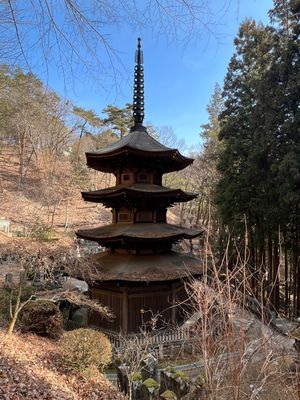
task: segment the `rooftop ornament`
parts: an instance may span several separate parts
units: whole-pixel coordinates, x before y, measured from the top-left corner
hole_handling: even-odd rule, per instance
[[[143,53],[141,49],[141,38],[138,39],[137,49],[135,55],[135,64],[136,62],[134,73],[134,82],[133,105],[133,110],[134,126],[129,131],[146,131],[146,129],[143,125],[144,115],[144,78],[143,57]]]

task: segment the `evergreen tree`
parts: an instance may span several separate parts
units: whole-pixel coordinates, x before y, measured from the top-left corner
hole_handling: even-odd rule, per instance
[[[280,308],[280,266],[283,258],[285,266],[285,300],[287,304],[292,294],[295,312],[300,312],[300,297],[299,276],[297,262],[299,258],[299,197],[300,193],[299,110],[300,89],[299,78],[299,23],[294,1],[276,0],[270,14],[272,25],[265,27],[247,19],[241,26],[235,42],[236,50],[229,65],[224,87],[225,109],[221,116],[221,125],[220,138],[223,145],[219,161],[220,180],[217,187],[216,199],[222,219],[236,238],[246,237],[245,220],[247,224],[247,236],[250,248],[249,265],[252,287],[257,294],[262,292],[278,312]]]
[[[130,127],[134,125],[132,111],[132,104],[127,103],[124,108],[120,108],[116,106],[109,105],[103,109],[102,113],[106,114],[106,118],[102,119],[105,126],[111,129],[121,138],[129,133]]]

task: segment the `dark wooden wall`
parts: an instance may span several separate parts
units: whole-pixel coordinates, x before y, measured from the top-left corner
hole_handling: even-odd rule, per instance
[[[143,283],[128,283],[128,285],[121,284],[113,282],[90,288],[91,298],[96,299],[104,305],[109,307],[115,316],[114,321],[108,321],[100,317],[96,313],[92,313],[90,317],[90,324],[106,329],[117,332],[139,332],[141,328],[151,329],[172,326],[183,322],[184,316],[184,312],[185,304],[179,304],[187,298],[183,283],[177,282],[167,282],[147,284]]]

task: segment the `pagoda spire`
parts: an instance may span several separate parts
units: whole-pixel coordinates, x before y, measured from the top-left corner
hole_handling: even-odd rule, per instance
[[[146,131],[146,129],[143,125],[144,115],[144,78],[143,57],[143,53],[141,49],[141,38],[138,39],[137,49],[135,53],[135,63],[136,63],[134,71],[134,80],[133,103],[133,110],[134,126],[130,128],[132,132],[137,130],[141,131]]]

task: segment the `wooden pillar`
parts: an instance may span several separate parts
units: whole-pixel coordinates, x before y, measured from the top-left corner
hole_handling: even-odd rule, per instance
[[[117,223],[117,213],[115,209],[112,209],[112,223]]]
[[[132,182],[133,184],[137,183],[137,176],[138,170],[137,168],[133,168],[132,171],[133,172],[132,177]]]
[[[173,283],[171,286],[171,293],[172,309],[172,313],[171,317],[172,323],[174,326],[176,323],[176,305],[175,307],[176,301],[176,284]]]
[[[121,182],[121,169],[119,168],[116,172],[115,174],[116,178],[116,185],[119,185]]]
[[[125,334],[127,333],[128,329],[128,289],[126,288],[124,288],[122,292],[122,333]]]

